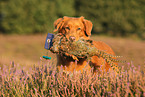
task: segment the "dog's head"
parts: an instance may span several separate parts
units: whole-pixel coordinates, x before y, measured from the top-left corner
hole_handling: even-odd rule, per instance
[[[91,34],[92,26],[93,26],[91,21],[84,19],[84,17],[75,18],[73,17],[68,17],[64,16],[63,18],[60,18],[55,21],[54,24],[55,27],[54,32],[58,31],[58,33],[62,33],[65,34],[68,39],[74,40],[78,40],[80,38],[89,39],[89,37]]]

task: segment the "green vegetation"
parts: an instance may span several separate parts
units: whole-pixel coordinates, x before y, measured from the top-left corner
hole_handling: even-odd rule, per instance
[[[87,19],[92,21],[94,25],[93,31],[92,32],[96,34],[102,34],[116,36],[131,36],[140,37],[141,39],[145,39],[145,5],[145,1],[143,0],[90,0],[88,3],[88,0],[41,0],[43,1],[37,0],[13,0],[15,1],[9,0],[1,0],[0,2],[1,6],[0,11],[0,33],[5,33],[10,34],[14,33],[21,34],[45,33],[46,33],[54,31],[53,30],[53,23],[57,18],[65,16],[83,16]]]
[[[87,0],[77,0],[77,1],[80,5],[78,8],[78,15],[82,15],[89,19],[93,21],[94,27],[94,32],[99,33],[100,33],[117,36],[127,36],[135,34],[143,38],[145,38],[145,35],[143,29],[145,30],[145,9],[145,5],[144,7],[145,1],[143,0],[90,0],[88,3]]]

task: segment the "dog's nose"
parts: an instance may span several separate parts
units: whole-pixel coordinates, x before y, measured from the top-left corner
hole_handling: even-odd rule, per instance
[[[73,41],[76,39],[74,36],[70,36],[69,39]]]

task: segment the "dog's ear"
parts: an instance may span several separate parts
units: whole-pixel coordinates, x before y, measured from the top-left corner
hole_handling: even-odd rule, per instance
[[[66,16],[65,16],[62,18],[57,19],[54,23],[54,26],[55,28],[53,32],[55,32],[62,28],[64,24],[64,22],[68,19],[70,18]]]
[[[93,25],[91,21],[84,19],[85,18],[81,16],[80,18],[83,22],[85,27],[85,32],[87,36],[90,36],[91,34],[92,29]]]
[[[63,20],[63,18],[61,18],[57,19],[54,23],[54,26],[55,28],[53,32],[59,31],[57,30],[61,27]]]

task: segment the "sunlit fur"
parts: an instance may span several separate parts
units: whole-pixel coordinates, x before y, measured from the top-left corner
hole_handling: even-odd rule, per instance
[[[91,21],[84,19],[84,17],[74,18],[76,17],[66,17],[65,15],[65,17],[57,19],[54,23],[55,28],[54,31],[54,32],[58,31],[58,33],[62,33],[65,34],[68,39],[73,39],[75,41],[79,39],[79,38],[90,39],[92,27],[93,25]],[[100,57],[100,59],[98,56],[94,56],[92,57],[90,62],[87,61],[86,58],[79,59],[79,61],[76,61],[71,58],[72,57],[67,57],[63,55],[57,55],[57,66],[60,71],[61,68],[66,71],[71,71],[71,72],[75,70],[78,71],[84,71],[82,70],[86,69],[90,70],[93,66],[95,72],[96,71],[108,71],[110,67],[110,66],[104,59]],[[101,41],[93,41],[93,45],[100,50],[102,50],[109,54],[115,55],[112,49],[105,43]],[[115,63],[116,65],[118,64],[116,63]],[[117,69],[117,67],[114,68]]]

